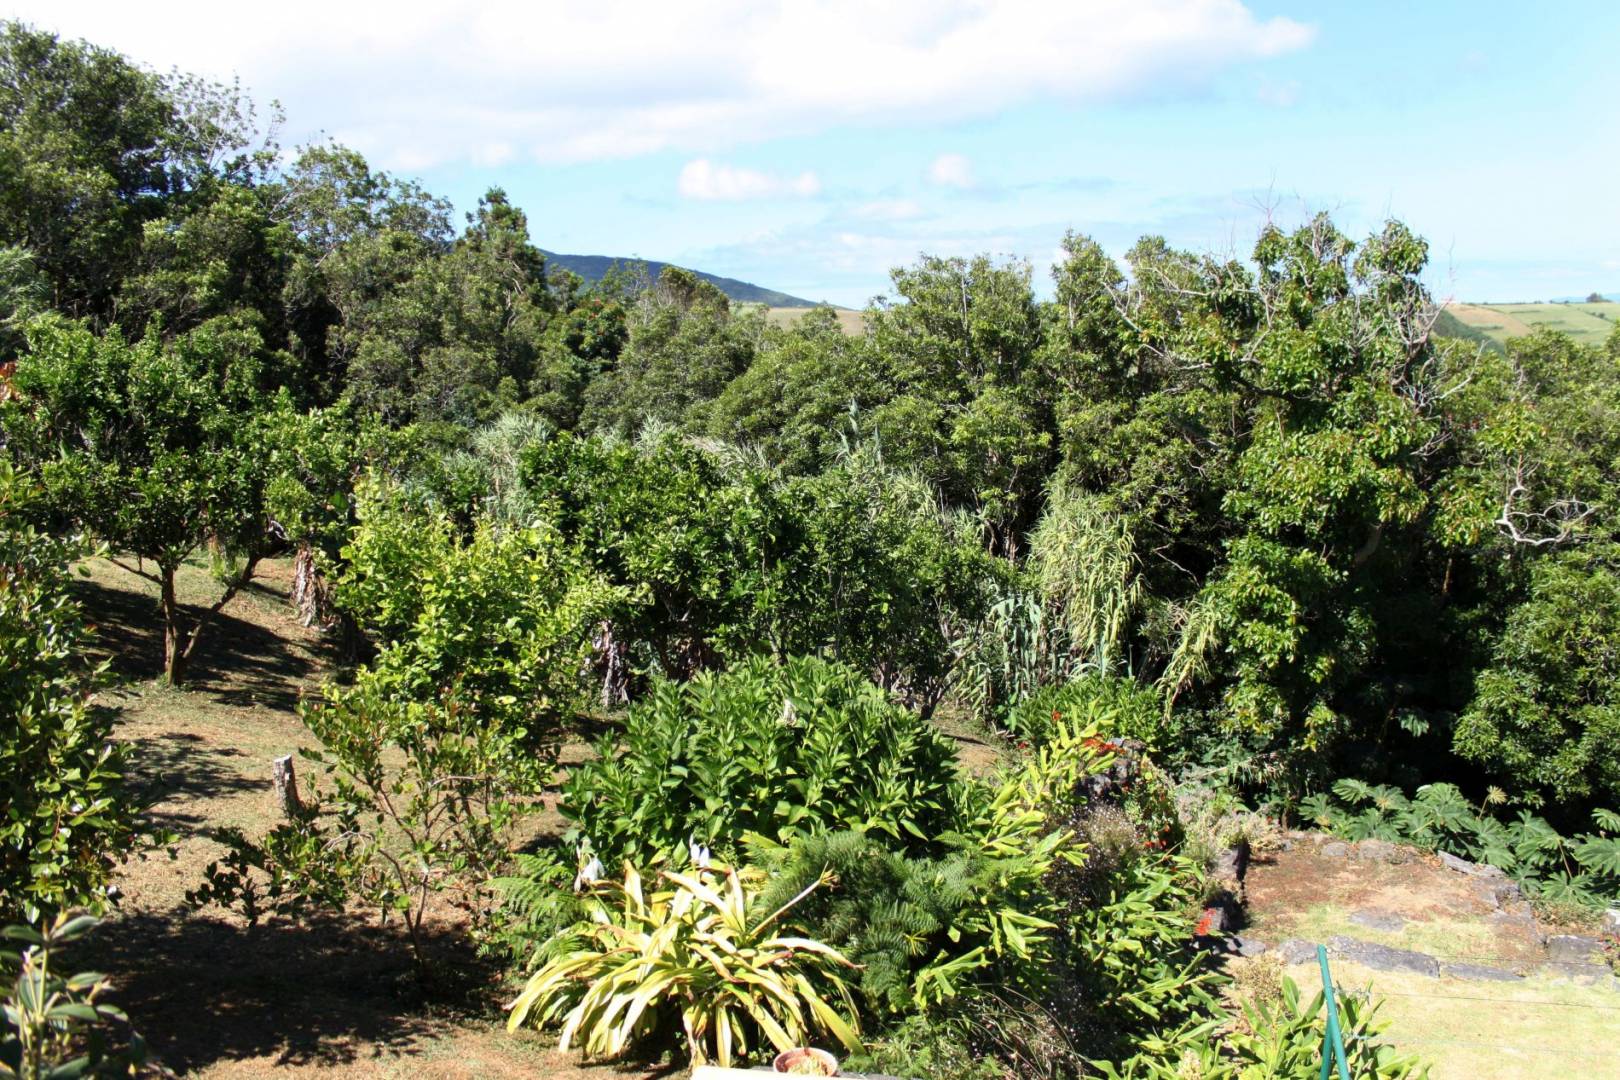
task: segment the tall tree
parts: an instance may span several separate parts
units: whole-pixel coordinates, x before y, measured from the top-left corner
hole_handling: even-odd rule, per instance
[[[641,289],[629,306],[627,343],[614,362],[586,389],[583,426],[633,436],[649,422],[703,428],[710,403],[752,362],[765,326],[758,311],[732,312],[728,299],[713,285],[678,267],[665,267],[656,283]]]
[[[69,43],[16,22],[0,24],[0,242],[21,245],[33,252],[52,289],[53,306],[72,314],[110,316],[119,280],[135,260],[144,223],[158,217],[174,185],[166,142],[175,122],[175,110],[158,76],[140,69],[116,53],[81,42]]]
[[[1052,441],[1049,385],[1037,363],[1042,335],[1027,263],[999,264],[982,255],[972,260],[924,257],[916,266],[892,272],[895,299],[880,299],[869,315],[873,345],[892,396],[874,409],[869,421],[891,462],[918,470],[957,504],[977,512],[997,549],[1009,556],[1017,551],[1019,533],[1028,525],[1049,464]]]

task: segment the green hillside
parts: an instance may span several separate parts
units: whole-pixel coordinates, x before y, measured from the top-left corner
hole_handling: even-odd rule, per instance
[[[594,255],[580,255],[543,252],[549,263],[577,274],[588,284],[599,282],[613,267],[628,268],[639,264],[645,266],[649,276],[655,279],[668,264],[659,261]],[[806,308],[821,306],[816,302],[746,282],[687,268],[700,279],[715,285],[730,299],[737,302],[763,304],[773,308]]]

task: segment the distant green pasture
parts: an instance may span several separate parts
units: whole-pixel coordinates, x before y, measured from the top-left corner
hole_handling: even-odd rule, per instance
[[[1543,327],[1563,332],[1585,344],[1602,344],[1620,321],[1620,302],[1599,303],[1452,304],[1447,309],[1461,322],[1484,333],[1499,343],[1531,333],[1535,329]]]

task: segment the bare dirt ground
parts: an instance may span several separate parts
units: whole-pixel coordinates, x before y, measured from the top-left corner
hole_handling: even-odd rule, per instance
[[[1531,919],[1503,917],[1480,884],[1446,869],[1431,857],[1412,852],[1405,862],[1393,863],[1322,855],[1320,845],[1307,843],[1252,862],[1245,884],[1252,930],[1274,942],[1290,938],[1324,941],[1338,934],[1454,960],[1526,970],[1545,960],[1541,928]]]
[[[510,991],[497,968],[479,958],[452,922],[440,921],[432,943],[448,974],[427,991],[418,983],[403,936],[364,913],[250,926],[217,908],[198,911],[187,906],[184,893],[202,883],[205,866],[224,851],[210,830],[233,825],[254,836],[276,820],[268,763],[309,739],[295,712],[300,695],[314,692],[332,667],[322,637],[299,624],[287,602],[288,565],[270,562],[257,585],[234,601],[203,633],[188,688],[174,691],[154,682],[162,652],[154,589],[146,581],[97,560],[80,586],[82,599],[121,684],[101,697],[121,709],[120,735],[135,746],[137,782],[154,802],[153,816],[177,834],[172,856],[160,850],[127,865],[119,882],[124,899],[74,960],[114,977],[117,997],[168,1067],[183,1075],[222,1080],[285,1073],[308,1076],[447,1078],[554,1077],[564,1080],[632,1080],[660,1075],[658,1071],[580,1065],[576,1055],[558,1055],[551,1039],[531,1032],[505,1033],[500,1005]],[[204,569],[187,566],[180,580],[182,602],[211,603],[217,589]]]

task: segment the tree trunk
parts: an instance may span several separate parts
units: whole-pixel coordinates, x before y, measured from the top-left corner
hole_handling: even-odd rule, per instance
[[[182,646],[182,637],[179,624],[180,614],[177,601],[175,583],[176,567],[160,566],[161,603],[164,623],[164,680],[170,685],[179,686],[184,678],[187,656],[187,652]]]
[[[260,556],[255,554],[248,558],[240,575],[228,584],[219,600],[199,616],[188,634],[182,634],[180,624],[181,615],[174,586],[177,567],[161,567],[161,598],[165,627],[164,679],[168,684],[176,686],[183,684],[190,660],[205,626],[253,577]]]

